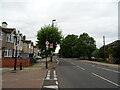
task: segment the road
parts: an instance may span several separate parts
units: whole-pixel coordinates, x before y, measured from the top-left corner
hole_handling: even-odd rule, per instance
[[[59,88],[113,88],[117,90],[120,86],[119,84],[120,84],[118,80],[119,80],[120,80],[120,79],[118,79],[118,76],[120,73],[118,70],[118,68],[99,65],[98,64],[94,64],[85,62],[80,62],[80,60],[69,59],[61,58],[56,58],[57,61],[59,61],[59,63],[56,69],[58,81],[59,84],[58,85]]]

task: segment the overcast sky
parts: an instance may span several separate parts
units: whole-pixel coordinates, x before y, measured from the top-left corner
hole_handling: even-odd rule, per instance
[[[65,36],[69,34],[74,34],[79,35],[85,32],[87,33],[96,40],[97,47],[101,47],[103,44],[103,40],[102,38],[104,34],[106,38],[106,44],[107,44],[118,39],[118,1],[120,0],[0,0],[0,22],[5,21],[8,23],[8,27],[14,27],[18,30],[20,30],[23,34],[27,36],[27,39],[31,40],[34,42],[37,40],[36,37],[37,32],[40,28],[46,24],[51,24],[53,19],[56,19],[58,27],[62,30],[62,34]]]

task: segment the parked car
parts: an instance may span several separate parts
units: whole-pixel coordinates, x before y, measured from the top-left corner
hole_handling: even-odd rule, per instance
[[[91,60],[95,60],[95,57],[91,57]]]
[[[42,57],[38,56],[34,56],[35,59],[42,59]]]

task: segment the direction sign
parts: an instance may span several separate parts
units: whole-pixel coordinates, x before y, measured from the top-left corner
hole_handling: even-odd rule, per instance
[[[53,43],[50,43],[50,48],[53,48]]]
[[[49,45],[49,41],[47,41],[44,43],[48,46]]]

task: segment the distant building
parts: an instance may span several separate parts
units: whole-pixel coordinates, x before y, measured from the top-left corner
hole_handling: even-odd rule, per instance
[[[120,0],[118,3],[118,38],[120,41]]]

